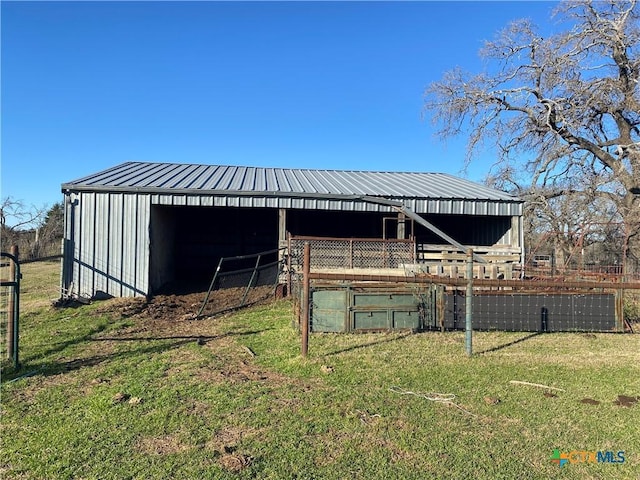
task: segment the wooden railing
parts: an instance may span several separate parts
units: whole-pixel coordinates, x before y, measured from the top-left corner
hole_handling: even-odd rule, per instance
[[[417,257],[416,274],[420,273],[451,278],[465,278],[465,271],[466,253],[460,251],[456,248],[449,245],[427,244],[417,244]],[[484,279],[513,279],[515,270],[519,270],[522,261],[521,248],[508,245],[496,245],[494,246],[468,246],[473,250],[474,254],[484,259],[486,263],[475,263],[474,268],[474,277]]]

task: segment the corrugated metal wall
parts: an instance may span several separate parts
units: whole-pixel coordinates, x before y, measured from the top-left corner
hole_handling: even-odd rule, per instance
[[[63,293],[70,293],[90,297],[103,294],[119,297],[125,297],[147,295],[149,288],[149,230],[150,196],[146,194],[122,193],[80,193],[66,193],[64,198],[65,212],[65,258],[63,263],[62,282]]]
[[[347,211],[386,212],[396,213],[396,210],[388,206],[346,198],[342,199],[334,198],[308,198],[282,195],[276,196],[268,196],[258,192],[253,195],[239,195],[235,194],[219,195],[214,195],[204,192],[196,195],[192,194],[174,192],[165,194],[151,193],[151,200],[153,204],[162,205],[176,205],[231,207],[270,208]],[[522,203],[513,201],[509,202],[493,200],[473,199],[409,199],[393,198],[393,200],[402,200],[407,207],[418,214],[500,216],[517,216],[522,215],[523,209]]]

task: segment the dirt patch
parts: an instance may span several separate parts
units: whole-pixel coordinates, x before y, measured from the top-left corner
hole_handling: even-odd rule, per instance
[[[221,453],[230,453],[234,451],[240,441],[244,438],[252,438],[257,434],[257,430],[253,429],[247,429],[242,427],[227,425],[216,432],[214,437],[206,445],[207,449]]]
[[[201,305],[205,294],[189,294],[187,295],[176,295],[160,296],[154,297],[147,302],[144,314],[153,320],[184,320],[193,319]]]
[[[613,401],[614,405],[625,407],[633,407],[636,403],[640,402],[640,397],[635,397],[624,395],[618,395],[617,399]],[[593,405],[598,405],[602,402],[589,398],[584,398],[579,402],[581,403]]]
[[[247,291],[245,287],[236,287],[217,290],[212,292],[202,313],[202,316],[208,316],[221,314],[245,306],[254,305],[273,300],[276,296],[277,291],[274,285],[266,285],[252,288]],[[205,296],[203,295],[198,307],[199,310],[204,300]]]
[[[214,438],[206,443],[206,448],[214,452],[219,455],[218,460],[219,465],[226,470],[232,472],[238,472],[251,465],[254,459],[249,455],[237,451],[237,446],[243,439],[255,437],[260,431],[250,428],[249,429],[236,426],[226,426],[215,434]]]
[[[236,473],[241,471],[251,465],[253,458],[245,454],[239,453],[229,453],[221,456],[218,461],[221,467],[228,471]]]
[[[623,395],[619,395],[617,400],[613,402],[615,405],[627,407],[631,407],[635,405],[640,399],[640,397],[632,397]]]
[[[154,455],[166,455],[184,452],[190,448],[186,445],[181,443],[177,437],[173,435],[167,435],[159,437],[144,437],[139,440],[135,448],[142,453]]]
[[[104,302],[98,309],[99,313],[118,318],[128,317],[128,326],[93,336],[96,347],[109,346],[110,350],[116,347],[123,351],[131,349],[147,349],[165,352],[167,363],[163,376],[170,377],[188,375],[186,381],[213,385],[223,383],[233,384],[260,383],[270,388],[298,386],[304,388],[306,383],[259,366],[254,360],[260,355],[242,344],[243,335],[256,332],[240,330],[222,332],[221,325],[228,314],[193,320],[193,312],[199,308],[202,294],[195,294],[158,296],[150,300],[140,299],[115,299]],[[227,295],[231,298],[237,297],[238,289],[227,289]],[[266,303],[276,299],[272,295]],[[206,405],[199,405],[203,410],[207,410]]]
[[[100,314],[107,314],[121,318],[138,317],[145,317],[153,320],[172,321],[181,321],[214,316],[235,310],[242,307],[269,302],[275,298],[276,290],[274,286],[267,285],[253,288],[247,292],[245,288],[234,287],[212,291],[200,316],[198,316],[207,296],[207,291],[184,294],[179,294],[156,295],[149,299],[140,298],[128,299],[112,299],[95,311]]]
[[[210,405],[206,402],[195,399],[187,399],[183,401],[184,410],[188,415],[192,415],[198,417],[205,417],[209,415]]]
[[[175,319],[179,320],[200,318],[218,315],[246,306],[253,305],[271,300],[275,297],[274,286],[263,286],[250,289],[247,293],[245,288],[229,288],[212,291],[207,300],[207,293],[203,292],[180,295],[161,295],[153,297],[146,303],[145,315],[153,319]]]
[[[288,378],[278,374],[257,368],[254,364],[243,360],[234,364],[230,364],[220,371],[220,375],[232,383],[237,383],[251,381],[274,381],[278,383],[286,382]]]

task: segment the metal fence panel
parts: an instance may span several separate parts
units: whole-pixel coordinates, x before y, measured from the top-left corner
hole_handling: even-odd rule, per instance
[[[303,237],[291,237],[289,244],[289,253],[292,267],[297,270],[301,270],[304,244],[308,242],[311,246],[311,268],[320,269],[343,268],[369,268],[373,269],[392,268],[398,268],[415,263],[415,242],[411,240],[395,239],[342,239]]]

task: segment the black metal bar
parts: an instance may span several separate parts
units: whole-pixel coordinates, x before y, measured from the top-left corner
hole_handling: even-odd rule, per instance
[[[213,277],[202,305],[195,318],[199,318],[204,310],[208,302],[211,292],[213,289],[214,285],[219,273],[224,258],[225,257],[221,258],[220,259]]]
[[[261,259],[261,255],[258,255],[257,258],[251,277],[246,287],[241,301],[240,306],[244,306],[246,298],[251,287],[254,281],[259,265]]]

